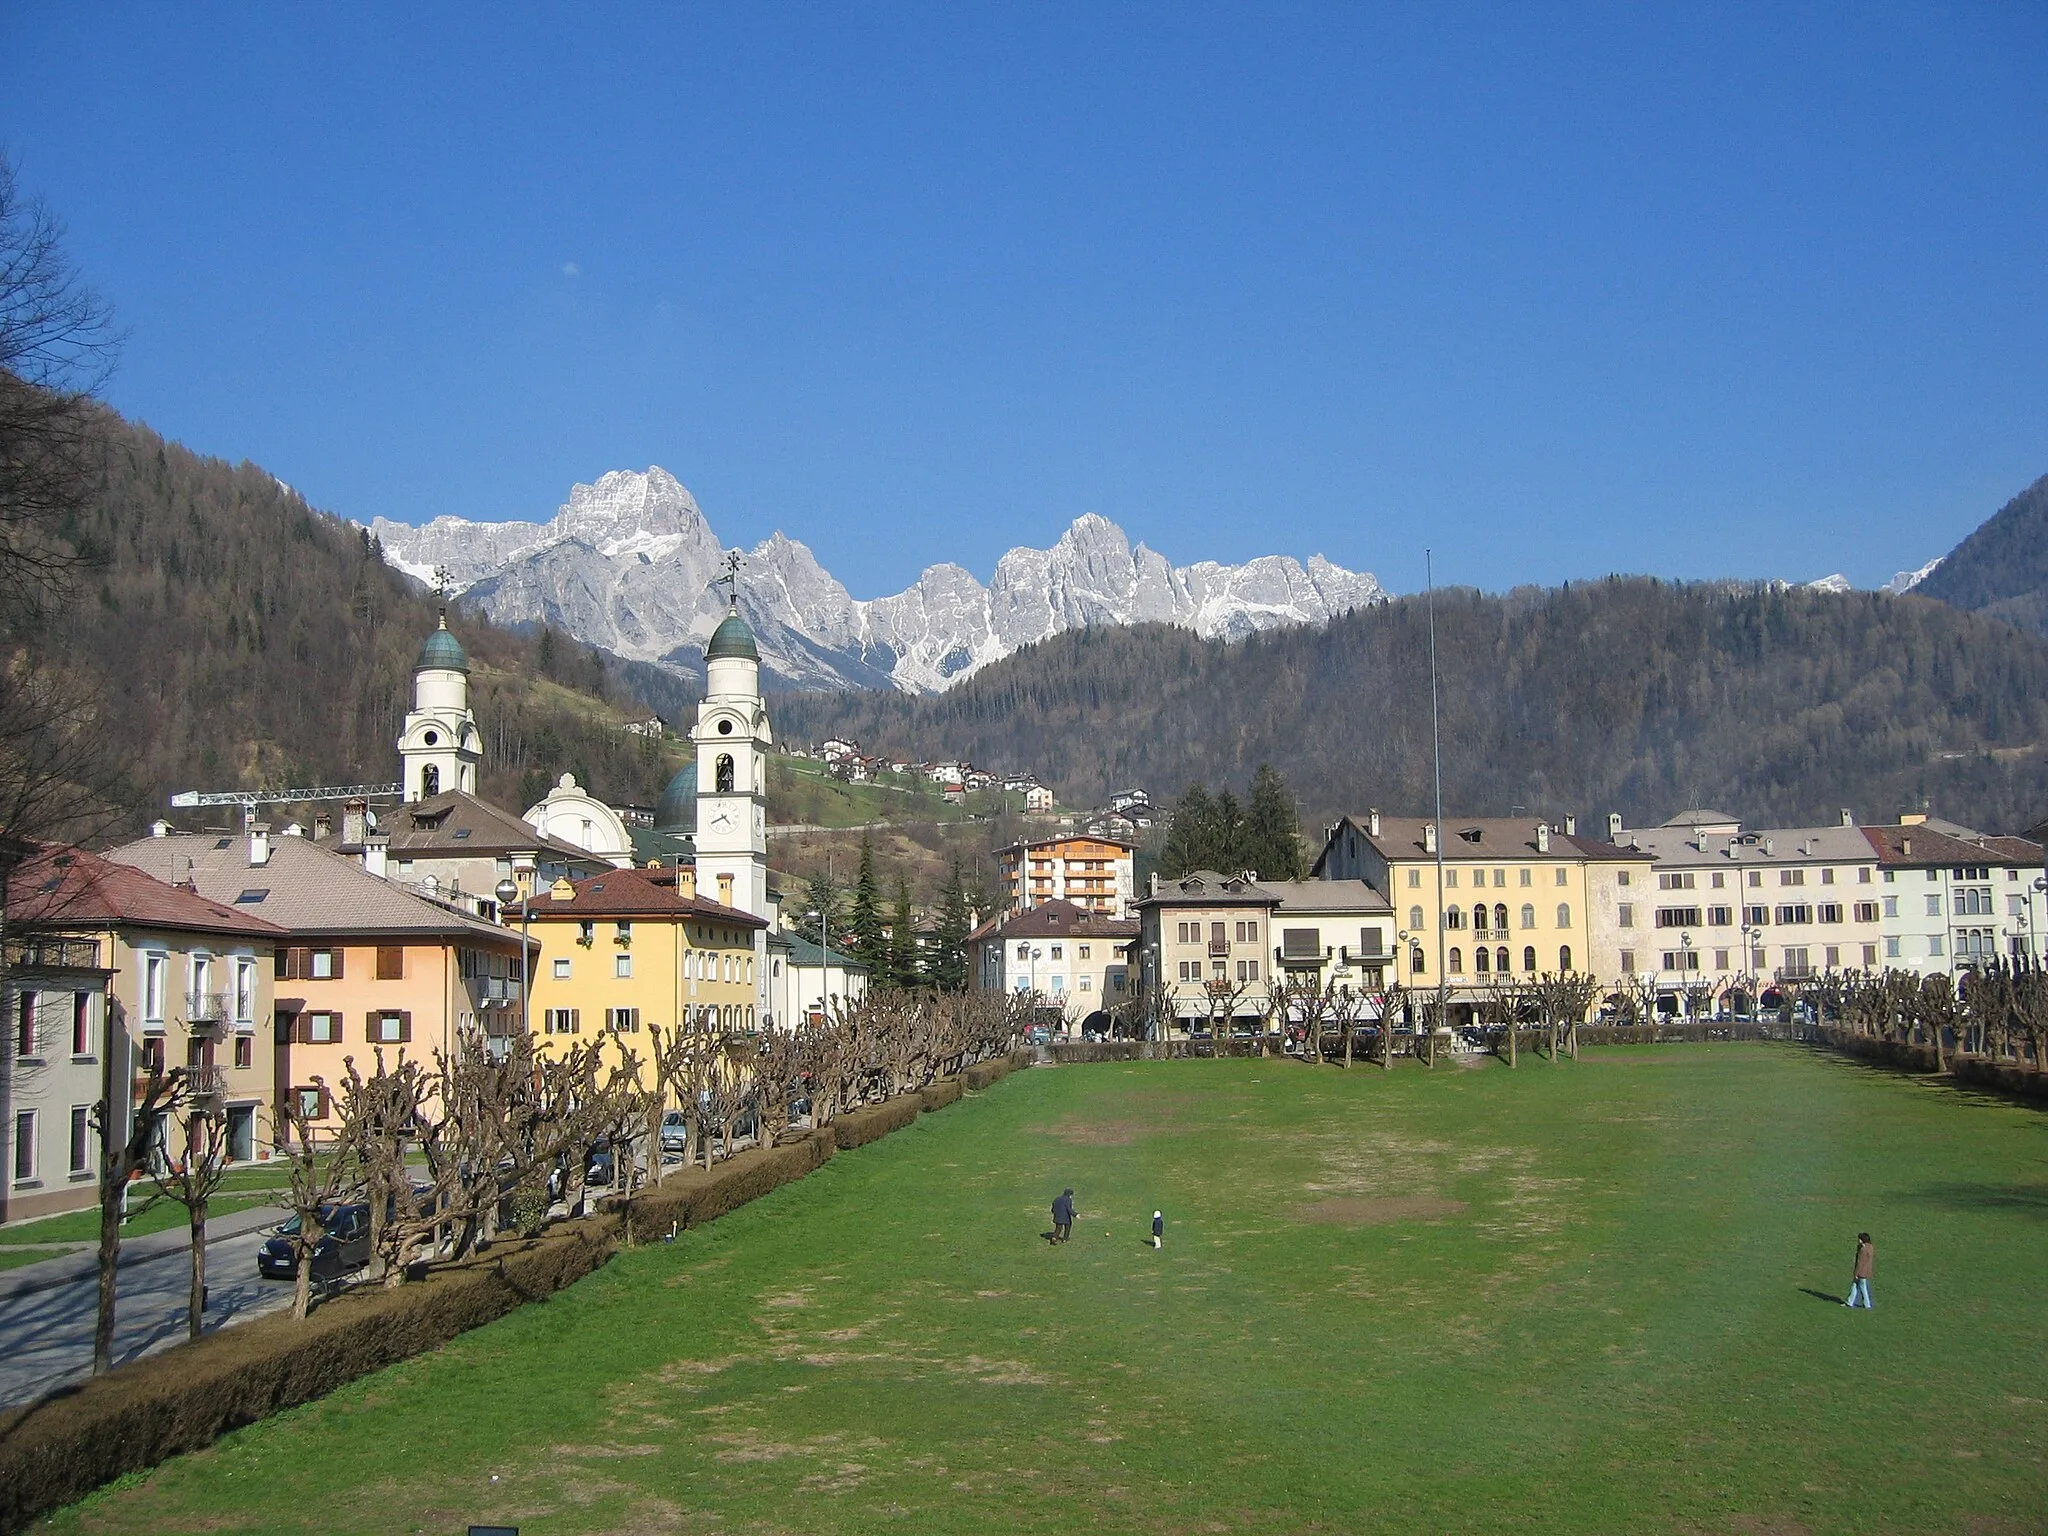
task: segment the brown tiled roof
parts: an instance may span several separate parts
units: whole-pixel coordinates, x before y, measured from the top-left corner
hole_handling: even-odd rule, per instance
[[[2041,861],[2042,847],[2024,839],[1992,836],[1968,841],[1920,824],[1910,825],[1865,826],[1860,829],[1877,853],[1879,865],[1922,867],[1992,863],[2031,865]]]
[[[16,869],[8,884],[7,901],[9,924],[100,927],[129,925],[267,939],[287,938],[289,931],[263,918],[160,881],[135,868],[75,848],[50,846]]]
[[[517,815],[462,791],[451,791],[378,812],[378,831],[388,838],[391,856],[401,858],[446,851],[487,856],[524,851],[540,850],[587,864],[603,862],[587,850],[536,830]],[[360,846],[337,842],[338,833],[322,842],[346,851]]]
[[[1383,913],[1391,912],[1390,901],[1367,882],[1359,879],[1344,880],[1258,881],[1259,887],[1279,900],[1282,916],[1305,911]]]
[[[162,837],[146,837],[112,851],[108,857],[162,879],[177,879],[189,871],[198,891],[216,900],[257,912],[300,936],[383,935],[453,936],[517,948],[518,936],[483,920],[451,910],[366,871],[358,861],[296,836],[271,838],[267,863],[251,866],[247,835],[178,834]]]
[[[766,929],[766,920],[704,898],[680,896],[676,872],[667,870],[616,869],[573,881],[575,896],[559,902],[550,894],[537,894],[530,904],[533,918],[553,916],[653,916],[682,914]],[[516,918],[519,907],[510,908]]]
[[[974,938],[999,937],[1003,939],[1069,936],[1083,938],[1097,937],[1110,940],[1127,940],[1140,934],[1140,923],[1135,919],[1116,919],[1095,914],[1069,901],[1053,899],[1013,916],[999,925],[978,930]]]
[[[1634,858],[1640,855],[1590,839],[1554,831],[1550,835],[1548,852],[1539,851],[1537,829],[1541,822],[1536,818],[1498,818],[1446,817],[1443,823],[1443,851],[1446,861],[1463,859]],[[1434,857],[1425,851],[1425,829],[1433,825],[1431,818],[1381,815],[1381,835],[1372,837],[1368,819],[1354,816],[1345,819],[1391,859],[1411,860]]]
[[[1260,888],[1256,881],[1211,870],[1197,870],[1175,880],[1160,879],[1157,891],[1142,898],[1136,906],[1211,906],[1230,905],[1272,907],[1278,904],[1278,898]]]

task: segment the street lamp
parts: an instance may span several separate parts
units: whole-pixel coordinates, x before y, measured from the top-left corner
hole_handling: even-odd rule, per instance
[[[829,976],[830,964],[829,933],[824,912],[818,909],[812,909],[806,914],[818,921],[821,951],[823,956],[821,968],[821,1015],[829,1016]]]
[[[1691,952],[1691,937],[1688,931],[1681,931],[1680,938],[1681,949],[1678,955],[1679,995],[1684,1021],[1688,1023],[1692,1021],[1693,992],[1688,977],[1688,970]]]
[[[520,964],[522,1033],[530,1038],[530,950],[529,945],[530,899],[521,901],[521,941]],[[501,918],[504,907],[520,897],[520,889],[513,879],[508,876],[497,883],[494,893],[500,905]]]

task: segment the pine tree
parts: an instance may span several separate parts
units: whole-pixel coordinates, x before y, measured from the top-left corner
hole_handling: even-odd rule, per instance
[[[871,981],[885,985],[889,964],[888,943],[884,928],[871,839],[864,833],[858,871],[853,887],[849,918],[849,947],[854,959],[868,968]]]
[[[1304,863],[1297,810],[1292,794],[1271,764],[1261,764],[1254,777],[1246,819],[1246,865],[1268,880],[1294,880],[1303,877]]]
[[[842,918],[844,902],[843,888],[836,882],[827,867],[813,873],[807,883],[803,910],[797,915],[796,930],[814,941],[823,941],[844,959]],[[813,912],[821,914],[822,919],[810,916]]]
[[[966,890],[960,862],[956,857],[941,893],[935,945],[929,960],[928,981],[935,989],[948,992],[965,991],[969,978],[966,942],[971,926]]]
[[[918,951],[914,911],[907,881],[899,876],[890,920],[888,969],[890,985],[901,987],[914,987],[919,982]]]
[[[1197,781],[1188,786],[1170,816],[1161,858],[1161,873],[1169,879],[1178,879],[1196,869],[1210,866],[1213,855],[1215,806],[1203,784]]]
[[[1236,875],[1251,866],[1250,829],[1241,806],[1233,793],[1226,788],[1217,795],[1214,802],[1209,835],[1209,851],[1213,861],[1209,866],[1226,875]]]

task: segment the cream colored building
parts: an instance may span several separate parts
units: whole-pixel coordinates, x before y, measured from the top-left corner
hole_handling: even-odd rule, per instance
[[[1387,816],[1374,809],[1362,817],[1345,817],[1329,829],[1311,873],[1318,880],[1360,880],[1387,894],[1398,962],[1391,974],[1410,987],[1448,986],[1456,1002],[1469,1004],[1494,977],[1584,972],[1612,985],[1623,973],[1625,937],[1614,892],[1642,886],[1654,865],[1652,855],[1578,835],[1572,817],[1560,827],[1529,818],[1445,818],[1441,851],[1432,819]]]

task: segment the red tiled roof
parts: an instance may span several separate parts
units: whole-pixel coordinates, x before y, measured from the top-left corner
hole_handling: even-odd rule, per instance
[[[1976,841],[1956,837],[1921,824],[1862,826],[1863,833],[1877,853],[1879,865],[1942,866],[1994,863],[2031,865],[2042,860],[2042,848],[2024,839],[2005,837],[1985,837]]]
[[[8,883],[7,906],[9,924],[104,927],[126,925],[239,935],[254,938],[283,938],[289,931],[264,919],[153,878],[139,870],[72,847],[47,846],[16,870]]]
[[[551,894],[536,895],[531,904],[532,916],[649,916],[684,914],[760,928],[769,926],[764,919],[701,897],[682,897],[674,870],[616,869],[574,881],[575,895],[567,901],[557,901]]]

